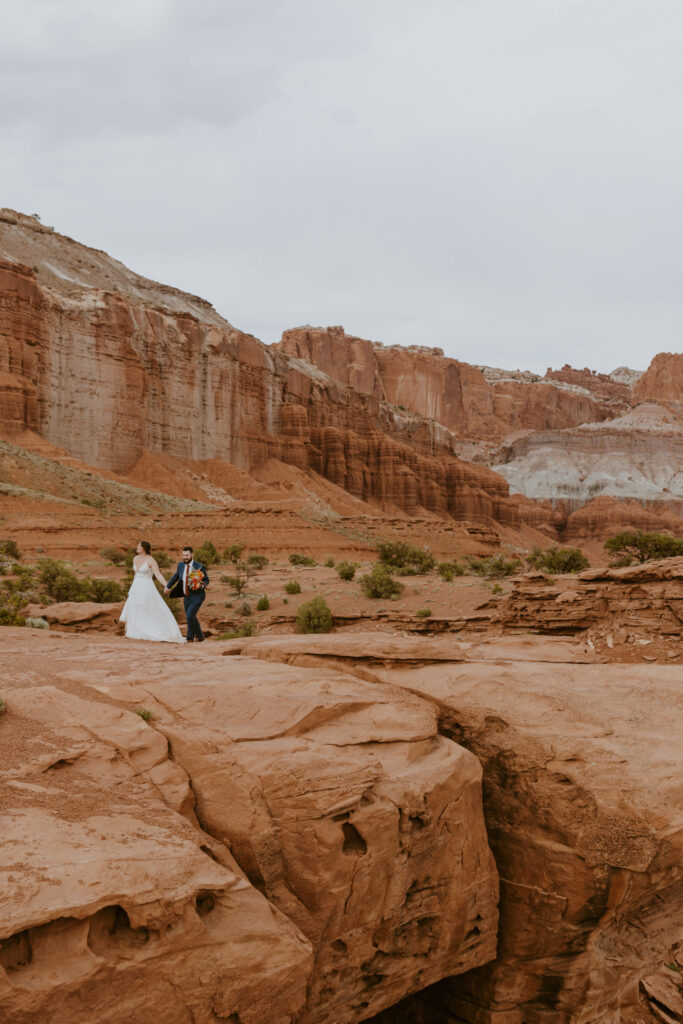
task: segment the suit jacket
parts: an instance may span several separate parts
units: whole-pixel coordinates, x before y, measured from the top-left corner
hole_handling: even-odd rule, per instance
[[[177,564],[177,568],[175,573],[167,582],[170,597],[181,597],[185,596],[183,592],[183,580],[185,569],[185,563],[182,561]],[[198,561],[193,559],[189,566],[191,570],[203,570],[205,581],[204,588],[208,585],[209,581],[208,573],[206,567]]]

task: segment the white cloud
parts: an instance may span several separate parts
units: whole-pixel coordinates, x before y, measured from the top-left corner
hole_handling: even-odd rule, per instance
[[[4,16],[0,34],[0,199],[118,257],[143,273],[204,295],[234,324],[271,342],[296,323],[343,323],[347,330],[387,342],[437,344],[463,360],[540,369],[568,361],[605,370],[625,362],[643,368],[657,350],[681,350],[683,226],[679,192],[683,160],[680,124],[683,10],[675,0],[521,0],[362,0],[162,0],[106,5],[67,0],[54,3],[26,0]]]

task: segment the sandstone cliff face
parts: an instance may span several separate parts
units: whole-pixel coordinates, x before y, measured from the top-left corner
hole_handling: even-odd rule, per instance
[[[643,402],[649,400],[665,400],[683,403],[683,353],[660,353],[654,357],[648,369],[636,383],[633,388],[633,402]]]
[[[276,347],[319,368],[335,379],[360,392],[374,395],[443,424],[461,439],[497,440],[514,431],[556,429],[607,418],[616,412],[614,393],[629,390],[611,381],[613,387],[595,391],[539,378],[532,374],[513,374],[472,366],[444,356],[441,349],[419,347],[388,347],[346,335],[341,327],[321,328],[304,327],[286,331]]]
[[[129,1023],[146,1019],[199,1024],[357,1024],[428,983],[482,965],[496,955],[498,883],[481,809],[481,768],[474,755],[438,733],[436,712],[430,702],[337,673],[275,666],[204,650],[193,658],[191,679],[185,652],[157,652],[142,644],[55,636],[27,630],[5,630],[3,651],[19,665],[11,687],[2,688],[8,711],[0,718],[5,832],[0,850],[0,1021],[15,1024]],[[154,714],[148,725],[132,711],[142,705]]]
[[[463,1024],[620,1024],[623,1009],[637,1005],[639,982],[668,960],[683,937],[683,836],[680,819],[680,671],[678,667],[597,664],[583,645],[553,653],[553,645],[528,636],[473,645],[386,637],[379,647],[375,636],[277,637],[241,641],[241,650],[253,656],[296,664],[335,664],[381,685],[398,685],[436,704],[441,731],[477,754],[484,768],[484,803],[489,835],[501,876],[501,916],[497,959],[491,964],[438,985],[378,1018],[378,1024]]]
[[[446,426],[384,402],[374,386],[368,392],[338,382],[296,356],[292,357],[236,330],[199,299],[141,279],[107,257],[54,234],[32,220],[4,212],[0,219],[0,251],[11,257],[0,264],[0,430],[9,438],[29,429],[88,464],[121,473],[131,470],[148,451],[190,460],[222,460],[249,472],[272,456],[301,469],[313,468],[361,498],[413,512],[418,505],[467,520],[502,516],[505,522],[521,523],[527,510],[508,500],[506,484],[494,474],[464,464],[453,455],[455,440]],[[366,343],[359,343],[347,375],[358,388],[364,380]],[[36,259],[35,269],[17,261],[20,254]]]

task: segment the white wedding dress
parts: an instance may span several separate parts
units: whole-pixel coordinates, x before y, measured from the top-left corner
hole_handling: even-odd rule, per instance
[[[165,642],[184,643],[185,639],[181,633],[177,623],[170,610],[157,590],[154,581],[152,568],[147,561],[134,568],[135,575],[119,620],[125,623],[125,634],[127,638]]]

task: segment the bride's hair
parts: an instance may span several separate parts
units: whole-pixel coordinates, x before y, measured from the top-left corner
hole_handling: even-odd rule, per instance
[[[144,540],[140,540],[140,545],[143,549],[148,556],[151,552],[151,546],[149,542]]]

